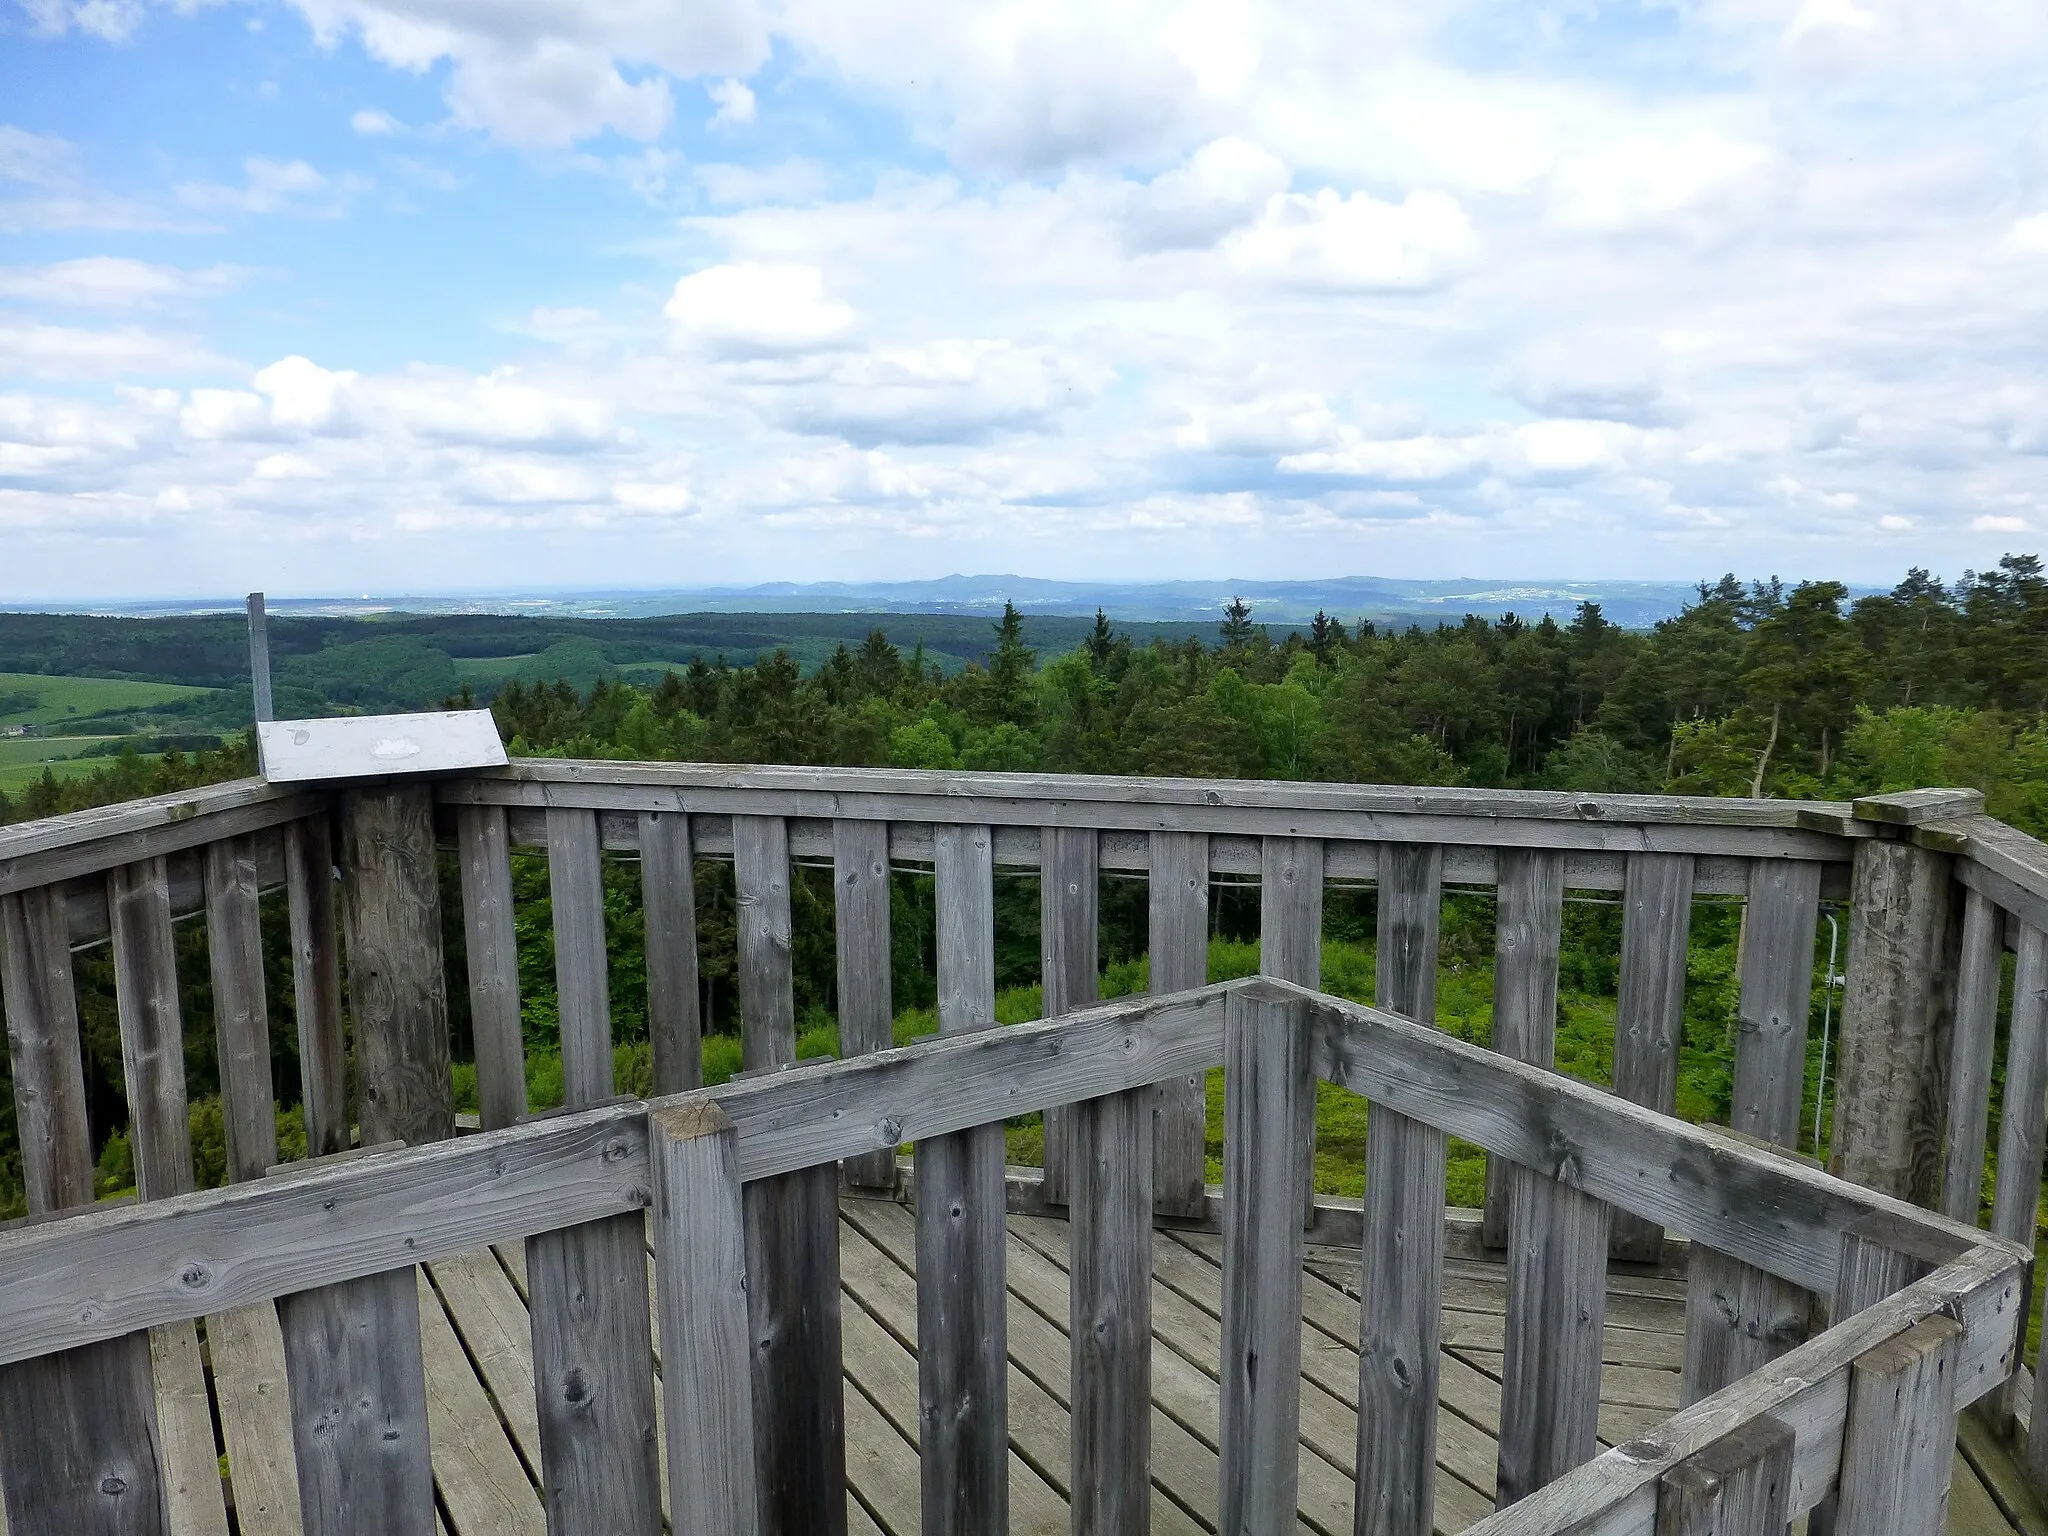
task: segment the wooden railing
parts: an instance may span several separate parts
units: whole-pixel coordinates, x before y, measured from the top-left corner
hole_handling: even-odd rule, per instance
[[[1514,1164],[1499,1513],[1475,1530],[1501,1532],[1771,1530],[1829,1500],[1842,1530],[1935,1531],[1957,1412],[2009,1378],[2021,1341],[2031,1257],[2013,1244],[1384,1012],[1255,979],[798,1069],[645,1103],[603,1106],[463,1139],[65,1219],[0,1236],[0,1424],[13,1522],[20,1532],[163,1530],[166,1499],[155,1442],[147,1329],[275,1299],[282,1328],[303,1520],[308,1534],[435,1529],[414,1266],[495,1242],[526,1238],[551,1531],[657,1531],[663,1503],[654,1432],[660,1398],[669,1514],[677,1532],[843,1531],[845,1503],[836,1237],[837,1164],[911,1140],[920,1148],[918,1332],[923,1530],[980,1534],[1005,1530],[1008,1442],[1001,1120],[1066,1104],[1074,1139],[1071,1482],[1077,1532],[1144,1531],[1150,1523],[1150,1084],[1221,1065],[1226,1073],[1220,1528],[1252,1536],[1295,1529],[1306,1153],[1319,1077],[1369,1099],[1357,1485],[1360,1532],[1430,1532],[1442,1263],[1439,1172],[1446,1133],[1471,1138]],[[1654,1433],[1595,1457],[1610,1206],[1682,1233],[1746,1296],[1789,1285],[1831,1296],[1836,1325],[1771,1362],[1742,1309],[1693,1317],[1685,1409]],[[644,1243],[652,1236],[661,1355],[656,1385]]]
[[[1059,1018],[1096,1000],[1097,875],[1118,870],[1147,878],[1152,989],[1174,995],[1204,982],[1212,880],[1258,883],[1262,972],[1317,986],[1324,883],[1370,881],[1378,888],[1377,1003],[1409,1018],[1433,1019],[1439,916],[1446,886],[1496,890],[1495,1051],[1540,1070],[1553,1060],[1562,906],[1568,891],[1616,892],[1623,905],[1613,1098],[1667,1114],[1674,1105],[1692,895],[1739,897],[1744,905],[1731,1129],[1782,1148],[1798,1145],[1817,925],[1824,902],[1844,903],[1849,939],[1831,1166],[1856,1184],[1977,1224],[1998,1040],[2005,1049],[1992,1232],[2031,1246],[2048,1100],[2048,848],[1985,817],[1969,792],[1923,791],[1837,804],[1227,782],[538,761],[439,783],[287,791],[247,782],[0,830],[0,966],[29,1208],[48,1214],[91,1202],[92,1168],[70,954],[78,945],[111,944],[137,1187],[144,1203],[180,1196],[193,1185],[172,922],[205,912],[230,1177],[238,1199],[275,1199],[253,1183],[278,1162],[258,894],[281,886],[287,899],[309,1154],[403,1141],[408,1168],[455,1156],[449,1067],[448,988],[467,986],[482,1127],[515,1138],[556,1134],[529,1126],[511,866],[515,848],[547,853],[566,1100],[573,1111],[614,1093],[602,870],[607,855],[638,856],[655,1090],[667,1096],[699,1086],[701,1030],[693,869],[706,858],[734,865],[744,1066],[782,1068],[794,1057],[790,887],[793,860],[833,867],[841,1068],[890,1044],[890,870],[911,867],[936,877],[939,1028],[948,1035],[994,1022],[993,881],[999,868],[1040,873],[1045,1012]],[[1148,1140],[1153,1209],[1180,1217],[1216,1216],[1218,1196],[1205,1186],[1201,1066],[1147,1077],[1121,1112]],[[822,1161],[779,1169],[774,1223],[754,1223],[759,1272],[803,1278],[831,1208]],[[1003,1177],[1000,1129],[979,1121],[920,1146],[918,1185],[986,1219]],[[1482,1240],[1505,1247],[1529,1164],[1555,1174],[1555,1163],[1386,1098],[1374,1124],[1445,1128],[1497,1153]],[[1071,1110],[1049,1091],[1043,1199],[1083,1217],[1088,1161],[1077,1149],[1110,1110]],[[1601,1241],[1622,1259],[1655,1256],[1666,1232],[1702,1235],[1657,1204],[1601,1187]],[[1839,1231],[1803,1262],[1708,1232],[1717,1253],[1828,1294]],[[1697,1312],[1790,1304],[1708,1256],[1691,1265]],[[438,848],[458,851],[468,975],[449,978],[442,948]],[[834,1153],[854,1186],[894,1187],[896,1137]],[[1417,1128],[1409,1206],[1443,1206],[1443,1160]],[[2048,1487],[2048,1416],[2034,1415],[2029,1465]],[[1370,1196],[1347,1233],[1372,1251],[1381,1218]],[[2018,951],[2009,1027],[1999,1020],[2004,949]],[[1993,1412],[2010,1424],[2024,1385],[1995,1393]],[[0,1402],[0,1481],[15,1442]],[[56,1296],[81,1294],[76,1276],[51,1281]]]

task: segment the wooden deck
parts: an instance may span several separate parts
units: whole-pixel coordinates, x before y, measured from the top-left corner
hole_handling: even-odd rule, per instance
[[[420,1279],[421,1322],[440,1527],[449,1536],[545,1536],[523,1250],[511,1245],[425,1266]],[[300,1525],[275,1309],[267,1304],[204,1323],[205,1378],[196,1355],[181,1355],[176,1329],[158,1334],[160,1421],[179,1485],[172,1506],[178,1536],[225,1536],[229,1526],[213,1464],[229,1468],[229,1500],[240,1536],[295,1536]],[[857,1536],[913,1536],[918,1527],[915,1241],[912,1211],[892,1201],[847,1198],[841,1222],[849,1529]],[[1220,1341],[1220,1238],[1202,1232],[1154,1233],[1153,1529],[1167,1533],[1209,1532],[1217,1526],[1218,1360]],[[1067,1531],[1068,1383],[1066,1225],[1058,1220],[1013,1216],[1008,1250],[1012,1531],[1044,1536]],[[1449,1260],[1445,1284],[1436,1508],[1438,1530],[1455,1534],[1492,1510],[1506,1274],[1500,1264]],[[1357,1254],[1312,1247],[1304,1289],[1299,1528],[1326,1536],[1350,1536],[1356,1433]],[[1610,1445],[1646,1430],[1676,1407],[1683,1348],[1683,1281],[1664,1275],[1614,1275],[1609,1290],[1600,1438]],[[2004,1452],[1968,1416],[1949,1501],[1951,1531],[2048,1536],[2048,1524]]]

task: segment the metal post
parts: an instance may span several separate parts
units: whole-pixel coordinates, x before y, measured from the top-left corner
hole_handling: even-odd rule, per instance
[[[265,600],[263,592],[253,592],[247,598],[248,630],[251,662],[254,718],[259,724],[275,719],[267,638]]]

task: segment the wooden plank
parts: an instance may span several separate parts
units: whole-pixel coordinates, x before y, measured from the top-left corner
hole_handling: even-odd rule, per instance
[[[424,1272],[415,1270],[426,1411],[433,1456],[433,1481],[458,1536],[544,1536],[546,1522],[541,1503],[485,1387],[473,1370],[461,1340]]]
[[[101,873],[120,864],[135,863],[266,829],[323,811],[326,795],[251,779],[143,799],[0,828],[0,896]]]
[[[737,890],[737,937],[743,1064],[750,1072],[785,1066],[795,1059],[795,1029],[791,963],[792,936],[787,825],[779,817],[734,817],[733,835]]]
[[[918,1142],[917,1212],[918,1338],[921,1516],[924,1536],[970,1536],[1007,1529],[1008,1469],[1003,1130],[997,1123]],[[939,1022],[944,1035],[988,1031],[994,1026],[993,839],[987,826],[943,826],[935,829]]]
[[[9,1528],[26,1536],[74,1531],[118,1536],[162,1536],[169,1531],[169,1511],[152,1385],[149,1336],[138,1333],[61,1354],[14,1364],[0,1370],[0,1473]]]
[[[1099,888],[1098,835],[1091,829],[1051,828],[1041,833],[1041,935],[1043,992],[1042,1017],[1054,1018],[1094,1004],[1099,996]],[[1070,1144],[1067,1106],[1048,1106],[1043,1123],[1045,1197],[1054,1204],[1066,1203],[1071,1158],[1076,1155]]]
[[[435,1510],[416,1271],[400,1269],[281,1297],[277,1306],[286,1367],[303,1528],[307,1536],[431,1533]]]
[[[480,1123],[486,1131],[516,1123],[528,1108],[513,892],[507,827],[502,807],[467,807],[457,813],[458,849]]]
[[[612,1095],[614,1088],[602,859],[594,811],[552,808],[548,811],[548,858],[563,1069],[566,1102],[581,1106]]]
[[[1689,1249],[1686,1309],[1686,1353],[1680,1393],[1680,1404],[1689,1406],[1781,1356],[1806,1339],[1811,1305],[1810,1293],[1698,1242]]]
[[[2001,978],[2003,913],[1980,892],[1966,892],[1962,939],[1959,952],[1947,1123],[1949,1130],[1941,1209],[1955,1219],[1974,1226],[1980,1214]]]
[[[1071,1384],[1070,1491],[1075,1536],[1107,1536],[1151,1528],[1151,1341],[1152,1093],[1142,1089],[1084,1101],[1074,1106],[1071,1121],[1075,1159],[1071,1201],[1072,1281],[1070,1295]]]
[[[1956,1378],[1963,1328],[1952,1318],[1934,1315],[1870,1350],[1852,1364],[1842,1448],[1837,1529],[1846,1532],[1883,1532],[1891,1536],[1937,1536],[1943,1527],[1956,1431]]]
[[[701,1006],[694,894],[694,870],[688,818],[678,813],[645,812],[639,818],[643,907],[645,917],[649,1023],[656,1093],[669,1094],[702,1086]]]
[[[838,1012],[841,1057],[846,1060],[893,1046],[893,1024],[888,827],[882,823],[836,820],[832,824],[833,841]],[[843,1167],[848,1184],[855,1188],[888,1189],[894,1186],[896,1153],[893,1146],[847,1160]]]
[[[761,1529],[765,1532],[844,1534],[846,1517],[844,1413],[842,1390],[837,1167],[827,1163],[746,1185],[744,1192],[747,1294],[751,1327],[752,1402]]]
[[[257,1178],[278,1161],[275,1108],[254,847],[248,838],[210,844],[205,851],[208,946],[213,987],[214,1021],[227,1149],[227,1172],[231,1182]]]
[[[663,1376],[670,1496],[676,1536],[749,1536],[759,1528],[757,1505],[761,1489],[757,1465],[751,1358],[753,1348],[742,1196],[731,1122],[715,1104],[697,1102],[656,1110],[649,1116],[654,1195],[653,1237],[664,1352]]]
[[[4,999],[22,1176],[29,1212],[41,1213],[89,1203],[94,1199],[91,1145],[87,1119],[76,995],[61,901],[54,890],[0,896],[0,999]]]
[[[130,1137],[140,1198],[147,1200],[189,1191],[194,1179],[188,1118],[183,1035],[167,873],[162,858],[114,869],[108,875],[108,897]]]
[[[235,1523],[242,1536],[301,1536],[301,1508],[283,1344],[276,1309],[268,1301],[206,1317],[206,1337],[231,1483]]]
[[[1623,894],[1623,927],[1616,1015],[1614,1090],[1620,1097],[1666,1114],[1674,1113],[1683,1028],[1691,904],[1697,861],[1688,855],[1631,854]],[[1656,1263],[1662,1249],[1663,1229],[1626,1211],[1613,1212],[1612,1256],[1631,1262]]]
[[[1291,1531],[1298,1493],[1299,1367],[1303,1240],[1299,1213],[1307,1200],[1316,1084],[1303,1005],[1233,993],[1226,1012],[1225,1184],[1221,1380],[1221,1528],[1245,1536]]]
[[[2048,993],[2048,934],[2022,923],[2017,936],[2013,996],[2002,1093],[1999,1149],[1990,1230],[2031,1249],[2035,1245],[2044,1153],[2048,1148]],[[1990,1411],[1998,1422],[2009,1421],[2013,1405],[2012,1383],[1999,1393]]]
[[[1364,1240],[1360,1292],[1356,1536],[1429,1536],[1435,1522],[1436,1436],[1441,1354],[1441,1304],[1446,1143],[1442,1131],[1382,1106],[1372,1107],[1367,1126]]]
[[[1151,993],[1161,995],[1199,987],[1207,983],[1209,908],[1209,839],[1202,833],[1158,832],[1148,838],[1148,943]],[[1155,1210],[1172,1215],[1199,1216],[1206,1212],[1207,1100],[1205,1074],[1189,1071],[1160,1081],[1154,1088],[1153,1182]]]
[[[1781,1421],[1765,1418],[1740,1425],[1718,1441],[1673,1468],[1660,1479],[1655,1536],[1778,1536],[1788,1525],[1789,1488],[1793,1469],[1794,1435]]]
[[[1953,1005],[1954,956],[1952,859],[1898,841],[1874,841],[1859,845],[1854,868],[1831,1169],[1858,1184],[1931,1206],[1940,1198],[1944,1172],[1940,1120],[1946,1103],[1948,1011]]]
[[[1923,788],[1858,797],[1852,802],[1854,819],[1903,826],[1916,826],[1931,822],[1943,822],[1982,815],[1985,798],[1981,790],[1958,788]]]
[[[1320,988],[1324,853],[1320,840],[1288,837],[1269,837],[1262,842],[1260,972],[1315,989]]]
[[[1513,1058],[1547,1068],[1554,1065],[1557,998],[1563,900],[1563,865],[1556,855],[1526,850],[1501,850],[1499,869],[1492,1049]],[[1497,1159],[1488,1158],[1482,1239],[1490,1249],[1505,1246],[1508,1233],[1506,1166]]]
[[[219,1455],[196,1326],[189,1321],[150,1330],[151,1359],[169,1527],[174,1536],[227,1536],[228,1526]]]
[[[293,960],[294,996],[308,1156],[322,1156],[346,1150],[350,1140],[350,1123],[346,1094],[346,1061],[336,912],[332,829],[324,815],[287,824],[283,833],[286,885]]]
[[[1429,844],[1384,846],[1378,895],[1375,1004],[1426,1024],[1434,1023],[1437,958],[1441,911],[1442,848]]]
[[[411,1148],[454,1136],[445,969],[442,955],[440,893],[430,785],[401,784],[376,788],[352,788],[342,795],[341,846],[344,927],[359,1095],[360,1141],[365,1145],[398,1139]]]
[[[1607,1204],[1538,1170],[1516,1165],[1512,1175],[1506,1335],[1497,1500],[1503,1507],[1524,1498],[1596,1454],[1609,1230]]]
[[[1785,1147],[1797,1147],[1806,1058],[1806,1045],[1819,897],[1818,870],[1805,865],[1759,861],[1753,868],[1750,893],[1743,918],[1735,1075],[1730,1123],[1733,1129]]]
[[[487,1249],[453,1256],[431,1266],[434,1284],[505,1424],[525,1466],[537,1469],[541,1463],[536,1391],[532,1369],[530,1320],[524,1300],[491,1250]],[[523,1250],[516,1246],[507,1250],[523,1265]]]
[[[526,1241],[526,1264],[542,1457],[542,1484],[550,1534],[658,1531],[661,1513],[644,1216],[638,1211],[535,1234]]]

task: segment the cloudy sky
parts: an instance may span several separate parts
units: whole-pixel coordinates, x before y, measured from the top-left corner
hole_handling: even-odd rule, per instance
[[[842,580],[988,570],[1075,577],[1831,575],[1887,582],[1915,563],[1948,575],[2048,541],[2048,8],[2038,0],[992,0],[290,0],[0,0],[0,598]]]

